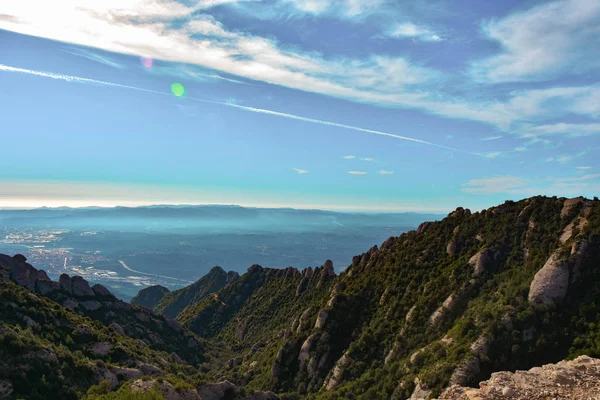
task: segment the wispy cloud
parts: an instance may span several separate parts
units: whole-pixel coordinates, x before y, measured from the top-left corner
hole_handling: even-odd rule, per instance
[[[347,159],[354,159],[357,157],[353,155],[347,155],[342,158]]]
[[[503,138],[503,136],[492,136],[490,137],[482,138],[481,141],[490,141],[497,140]]]
[[[600,2],[585,0],[559,0],[543,3],[530,9],[512,14],[502,19],[489,21],[483,25],[483,33],[491,40],[498,42],[502,52],[487,59],[474,63],[472,70],[474,76],[479,80],[495,82],[525,81],[550,79],[561,74],[575,74],[597,69],[600,65],[600,60],[593,50],[600,39],[600,33],[597,28],[600,23]]]
[[[283,3],[287,3],[294,6],[297,10],[307,14],[318,15],[336,15],[344,17],[354,17],[368,14],[377,10],[380,5],[385,2],[382,0],[282,0]]]
[[[292,170],[299,174],[308,174],[310,171],[298,168],[292,168]]]
[[[572,115],[596,118],[600,113],[600,86],[592,84],[501,92],[483,100],[479,96],[461,97],[446,91],[440,82],[449,79],[443,72],[404,56],[371,53],[363,56],[330,56],[288,45],[277,40],[238,30],[233,30],[202,10],[234,0],[208,0],[192,3],[185,3],[173,0],[130,0],[123,2],[87,2],[84,7],[72,1],[21,0],[0,3],[0,13],[11,17],[0,19],[0,28],[16,32],[123,54],[140,56],[198,66],[211,71],[212,78],[239,81],[236,77],[278,85],[294,89],[365,103],[420,110],[438,116],[482,122],[514,135],[523,135],[532,129],[531,121],[544,126],[544,120]],[[490,22],[490,32],[499,32],[496,40],[506,44],[507,60],[502,53],[496,61],[486,60],[479,64],[479,74],[486,83],[505,80],[514,73],[505,69],[541,65],[537,60],[521,59],[523,55],[536,54],[532,49],[552,52],[556,58],[564,55],[552,43],[554,35],[526,33],[525,38],[550,36],[547,48],[529,44],[522,48],[511,44],[521,33],[503,27],[503,20]],[[575,31],[569,42],[585,37],[587,60],[594,57],[588,40],[594,31],[597,7],[592,1],[587,10],[583,0],[560,0],[550,4],[574,4],[566,17]],[[380,3],[366,0],[290,0],[295,6],[316,14],[338,12],[360,15]],[[536,19],[531,25],[546,26],[536,20],[545,18],[549,12],[542,5],[520,14],[518,21],[527,23],[527,18]],[[398,34],[412,34],[419,38],[430,29],[411,22],[400,29]],[[579,62],[583,65],[598,65],[597,61],[589,63]]]
[[[121,69],[125,67],[110,57],[93,52],[87,50],[74,47],[63,49],[64,52],[75,56],[80,57],[115,68]]]
[[[382,170],[378,171],[378,174],[383,175],[391,175],[395,173],[394,171],[386,170]]]
[[[422,26],[418,26],[410,22],[406,22],[398,25],[389,32],[389,36],[397,38],[409,38],[416,39],[427,42],[438,42],[443,40],[443,38],[428,28]]]
[[[562,196],[579,195],[590,195],[600,190],[600,174],[587,174],[589,175],[570,177],[553,177],[530,179],[514,176],[496,176],[473,179],[462,185],[462,191],[469,194],[486,195],[501,194],[530,195],[541,194]]]
[[[516,190],[521,190],[527,187],[529,183],[526,179],[513,176],[496,176],[485,178],[473,179],[462,185],[462,191],[466,193],[475,194],[491,194],[512,192]]]
[[[591,166],[577,166],[576,169],[581,170],[588,170],[592,168]]]
[[[574,136],[582,136],[596,134],[600,134],[600,124],[595,123],[585,124],[563,123],[558,123],[554,124],[548,124],[535,126],[523,129],[522,137],[535,137],[555,135]]]
[[[251,112],[275,116],[311,123],[351,130],[412,142],[443,149],[455,151],[480,157],[490,157],[481,154],[429,142],[420,139],[377,130],[368,129],[350,125],[335,122],[316,119],[287,113],[224,102],[197,98],[189,96],[185,98],[194,101],[204,103],[221,105]],[[169,93],[146,89],[133,86],[119,84],[111,82],[79,77],[32,70],[4,65],[0,63],[0,71],[11,72],[26,74],[70,82],[90,84],[133,90],[163,95],[172,96]]]
[[[365,175],[368,173],[364,171],[357,171],[351,170],[353,171],[348,171],[348,174],[353,175]]]
[[[482,156],[490,159],[494,159],[500,156],[501,154],[501,152],[490,152],[482,154]]]
[[[369,162],[374,161],[374,158],[368,157],[364,157],[366,158],[361,158],[360,160]]]

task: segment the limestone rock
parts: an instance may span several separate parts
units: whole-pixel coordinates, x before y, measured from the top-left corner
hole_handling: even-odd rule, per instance
[[[91,297],[96,296],[86,280],[79,276],[74,276],[71,280],[72,290],[73,296],[78,297]]]
[[[415,387],[411,396],[408,400],[423,400],[428,399],[431,394],[431,390],[424,384],[420,382],[419,378],[415,378],[414,385],[415,383]]]
[[[556,364],[551,364],[533,368],[528,371],[506,372],[499,372],[493,373],[490,379],[479,384],[480,389],[475,389],[458,385],[454,385],[448,388],[441,394],[440,399],[449,400],[477,399],[482,400],[508,399],[512,398],[517,399],[539,400],[554,399],[589,399],[600,398],[600,360],[585,356],[581,356],[571,361],[562,361]]]
[[[61,274],[59,278],[59,285],[61,289],[69,294],[72,294],[72,287],[71,278],[66,274]]]
[[[329,316],[329,310],[325,308],[321,310],[320,311],[318,315],[315,323],[315,327],[316,329],[320,329],[324,328],[327,322],[327,320]]]
[[[350,357],[347,352],[336,362],[336,364],[332,371],[330,378],[325,383],[323,387],[327,391],[332,389],[338,385],[341,381],[344,370],[347,365],[352,361]]]
[[[203,400],[195,389],[187,389],[175,388],[171,383],[164,381],[159,382],[155,380],[142,380],[141,379],[134,381],[131,385],[131,390],[135,393],[139,392],[144,393],[153,390],[156,386],[166,400]]]
[[[218,383],[206,385],[201,387],[198,392],[200,399],[205,400],[226,400],[233,399],[239,395],[239,391],[237,387],[232,383],[228,381],[224,381]]]
[[[99,297],[113,297],[112,293],[105,287],[104,286],[99,284],[95,284],[91,288],[94,294]]]
[[[489,266],[492,261],[492,258],[488,250],[481,250],[469,259],[469,264],[473,269],[473,275],[478,276],[482,275]]]
[[[250,396],[248,400],[280,400],[280,399],[275,393],[271,392],[255,392]]]
[[[100,343],[95,343],[92,348],[92,350],[96,355],[103,356],[107,356],[110,352],[112,348],[112,345],[108,342],[98,342]]]
[[[80,303],[81,308],[87,311],[95,311],[101,308],[102,306],[100,302],[93,300],[88,300]]]
[[[126,336],[124,329],[118,324],[113,322],[108,326],[113,329],[119,334],[123,336]]]
[[[569,281],[569,266],[568,261],[564,258],[558,249],[550,257],[541,269],[537,272],[532,281],[529,292],[528,299],[529,303],[542,304],[548,304],[566,297]]]

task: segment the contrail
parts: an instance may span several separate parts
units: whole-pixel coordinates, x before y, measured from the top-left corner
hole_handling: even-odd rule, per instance
[[[345,129],[389,137],[400,140],[408,141],[480,157],[486,158],[486,155],[459,149],[434,143],[416,138],[399,135],[392,133],[364,128],[335,122],[311,118],[287,113],[217,101],[186,96],[185,98],[193,101],[230,107],[250,112],[276,116],[300,121]],[[90,84],[106,86],[127,89],[167,96],[173,96],[169,93],[111,82],[80,77],[53,73],[20,68],[0,64],[0,71],[13,72],[38,76],[70,82]]]

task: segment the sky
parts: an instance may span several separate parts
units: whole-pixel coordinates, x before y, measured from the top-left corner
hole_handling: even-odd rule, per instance
[[[110,0],[82,2],[74,0],[3,0],[0,7],[0,208],[51,206],[99,206],[165,204],[237,204],[247,206],[313,208],[347,211],[387,211],[447,212],[461,205],[476,210],[535,195],[592,197],[600,194],[600,3],[596,0],[519,1],[359,0]]]

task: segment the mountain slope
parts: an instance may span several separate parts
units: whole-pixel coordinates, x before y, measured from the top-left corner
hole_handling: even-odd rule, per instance
[[[198,302],[209,295],[218,291],[225,287],[239,278],[239,274],[233,271],[227,272],[220,267],[216,266],[211,269],[209,273],[191,285],[175,291],[166,293],[159,299],[156,305],[152,307],[154,311],[167,317],[174,318],[187,306]]]
[[[139,291],[139,292],[130,302],[131,305],[138,305],[144,307],[148,309],[153,309],[160,300],[168,293],[169,293],[169,289],[160,285],[154,285],[143,289]]]
[[[422,224],[419,229],[388,240],[380,247],[354,258],[353,263],[337,277],[332,276],[319,287],[313,275],[306,289],[306,273],[292,269],[275,271],[254,266],[233,285],[184,310],[178,320],[201,336],[226,344],[228,351],[222,351],[219,375],[251,388],[265,388],[325,399],[350,398],[405,398],[416,392],[438,395],[447,384],[474,384],[494,371],[521,369],[579,354],[600,355],[595,340],[600,336],[595,324],[600,305],[600,203],[596,200],[536,197],[517,202],[511,202],[476,213],[460,208],[440,222]]]

